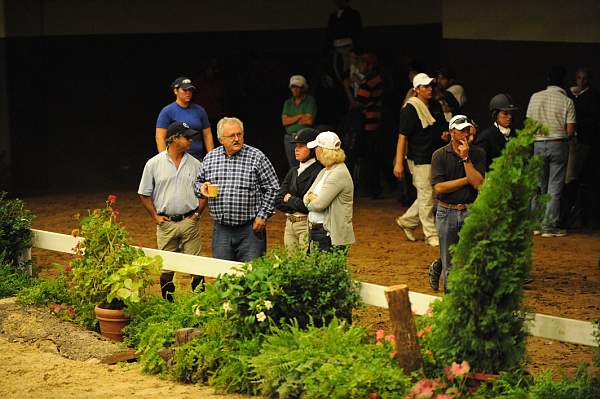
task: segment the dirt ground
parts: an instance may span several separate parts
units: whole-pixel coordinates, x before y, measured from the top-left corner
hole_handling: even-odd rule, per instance
[[[158,397],[165,395],[184,398],[190,395],[209,397],[210,391],[199,391],[199,387],[185,386],[139,374],[135,365],[111,366],[63,358],[54,353],[46,353],[38,345],[26,345],[3,329],[0,334],[0,368],[4,375],[27,376],[17,383],[6,377],[0,384],[0,396],[7,398],[30,396],[48,398],[69,396],[96,398],[119,395],[135,397],[134,388],[138,387],[145,397]],[[534,312],[588,321],[600,318],[599,302],[600,298],[600,232],[571,232],[567,237],[551,238],[534,237],[534,251],[533,282],[526,287],[526,305]],[[417,232],[418,242],[409,242],[394,223],[394,218],[404,210],[394,198],[376,200],[360,199],[355,204],[354,224],[357,242],[350,250],[349,261],[356,277],[363,281],[383,285],[407,284],[412,291],[434,294],[427,283],[427,268],[437,255],[437,250],[425,244],[421,231]],[[52,195],[24,198],[28,208],[37,216],[33,228],[69,234],[78,224],[74,214],[86,215],[87,210],[102,206],[108,193],[83,193],[66,195]],[[594,352],[594,348],[531,337],[528,342],[529,368],[532,372],[548,368],[555,370],[561,367],[571,368],[582,362],[590,363]],[[152,222],[141,206],[135,192],[115,192],[122,221],[130,233],[133,243],[155,248],[155,230]],[[370,307],[358,314],[357,323],[371,328],[389,328],[389,320],[385,309]],[[68,256],[41,250],[34,250],[34,267],[46,272],[52,262],[66,263]],[[268,227],[269,248],[283,244],[284,217],[279,213],[270,220]],[[201,220],[203,255],[210,256],[210,218],[207,213]]]

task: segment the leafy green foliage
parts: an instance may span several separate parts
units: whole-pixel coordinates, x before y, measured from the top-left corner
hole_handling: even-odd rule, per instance
[[[7,192],[0,192],[0,254],[5,253],[4,257],[6,260],[6,264],[11,265],[15,268],[23,269],[24,267],[20,258],[24,250],[30,248],[32,241],[31,224],[34,217],[32,213],[25,208],[23,201],[16,199],[7,199]]]
[[[573,377],[569,377],[563,374],[558,381],[553,380],[551,372],[545,372],[535,378],[535,383],[530,389],[530,397],[534,399],[595,399],[600,397],[600,380],[592,378],[588,372],[586,366],[580,366]]]
[[[142,290],[153,283],[162,266],[162,258],[158,256],[151,257],[147,256],[140,256],[131,263],[122,266],[107,278],[104,282],[105,285],[110,291],[107,296],[107,302],[110,303],[115,299],[121,300],[125,303],[140,303]]]
[[[14,296],[22,289],[31,285],[32,283],[32,277],[23,271],[14,268],[12,261],[9,260],[4,252],[0,252],[0,298]]]
[[[596,367],[600,367],[600,320],[595,320],[593,321],[594,327],[594,331],[593,333],[597,347],[596,352],[594,358],[594,364]]]
[[[62,274],[57,277],[52,279],[34,279],[30,286],[23,288],[17,295],[17,300],[21,303],[27,305],[34,305],[57,304],[70,303],[70,298],[67,289],[67,284],[64,275]]]
[[[352,309],[360,305],[359,284],[351,279],[351,275],[346,262],[346,256],[340,252],[316,252],[308,255],[298,252],[291,254],[283,250],[274,252],[243,265],[239,270],[239,274],[221,275],[214,284],[208,287],[199,304],[202,313],[218,312],[234,323],[237,336],[249,338],[260,332],[268,332],[269,323],[281,325],[295,319],[302,328],[314,320],[314,325],[320,325],[336,317],[351,320]]]
[[[370,343],[366,330],[358,327],[347,327],[345,323],[334,318],[329,324],[320,328],[309,326],[307,330],[301,329],[298,324],[274,329],[273,335],[267,337],[260,354],[251,361],[260,382],[261,393],[268,396],[282,398],[366,398],[371,392],[376,392],[383,398],[402,398],[410,386],[410,377],[404,375],[391,356],[391,347]]]
[[[123,266],[129,265],[137,258],[143,255],[143,251],[130,245],[128,241],[128,234],[124,227],[116,221],[118,213],[114,208],[115,196],[111,195],[107,200],[104,208],[90,211],[88,216],[81,220],[80,235],[85,239],[76,246],[76,255],[69,267],[72,271],[70,282],[70,290],[74,303],[78,308],[78,321],[90,328],[94,328],[96,324],[93,310],[95,305],[107,302],[107,298],[111,291],[111,287],[106,285],[106,280]]]
[[[126,310],[133,321],[124,329],[125,337],[124,342],[130,346],[134,346],[141,354],[140,362],[145,372],[152,373],[162,373],[167,371],[166,364],[158,354],[159,349],[171,347],[174,343],[174,333],[178,328],[195,327],[200,326],[201,320],[195,313],[196,305],[201,294],[196,293],[192,295],[181,298],[176,297],[176,302],[172,303],[165,300],[160,297],[150,297],[147,301],[139,303],[130,303]]]
[[[524,129],[518,132],[518,136],[508,142],[501,156],[494,160],[491,172],[486,175],[485,182],[460,232],[460,241],[453,249],[452,267],[448,281],[449,293],[444,297],[432,336],[432,345],[435,354],[444,365],[455,361],[468,360],[475,371],[494,373],[519,367],[523,361],[526,335],[526,316],[522,307],[523,283],[530,273],[533,231],[540,219],[540,207],[532,210],[531,203],[537,189],[537,178],[541,164],[539,157],[532,157],[533,136],[542,126],[538,123],[527,119]]]

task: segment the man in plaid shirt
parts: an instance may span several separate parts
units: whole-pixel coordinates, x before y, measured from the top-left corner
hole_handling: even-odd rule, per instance
[[[214,258],[247,262],[266,253],[266,222],[275,212],[274,201],[279,185],[275,171],[269,159],[259,150],[244,143],[244,133],[242,120],[225,116],[217,125],[217,136],[222,145],[206,155],[194,185],[196,196],[208,198],[209,213],[213,219],[212,246],[212,254]],[[216,196],[209,196],[208,184],[218,184],[218,192]]]

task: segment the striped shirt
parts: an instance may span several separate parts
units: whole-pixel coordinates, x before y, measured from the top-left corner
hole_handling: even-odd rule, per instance
[[[363,123],[363,130],[369,133],[373,133],[377,131],[381,123],[383,103],[383,80],[381,75],[378,72],[374,71],[368,74],[358,88],[356,99],[362,106],[362,113],[364,118]]]
[[[223,146],[218,147],[206,155],[194,184],[196,196],[201,197],[200,187],[204,181],[219,185],[218,195],[214,198],[208,198],[209,212],[215,222],[229,226],[238,226],[250,222],[256,217],[266,220],[274,214],[274,200],[279,187],[277,176],[270,161],[260,150],[248,145],[243,145],[242,150],[228,157]]]
[[[198,207],[198,200],[194,193],[194,181],[200,169],[201,163],[192,156],[186,153],[183,156],[178,169],[165,150],[151,158],[145,165],[138,190],[138,194],[149,197],[152,197],[152,201],[156,209],[157,213],[162,213],[168,215],[179,215],[184,214]]]
[[[549,131],[547,136],[541,135],[536,136],[536,141],[554,140],[567,138],[565,126],[567,124],[576,122],[576,117],[574,104],[563,89],[557,86],[550,85],[544,90],[534,93],[531,98],[528,106],[526,116],[542,123]]]

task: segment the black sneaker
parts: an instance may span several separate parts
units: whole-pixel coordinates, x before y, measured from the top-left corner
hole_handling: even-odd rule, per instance
[[[439,288],[439,283],[442,272],[442,264],[441,259],[438,258],[430,265],[428,274],[429,278],[429,283],[432,289],[437,292]]]

